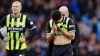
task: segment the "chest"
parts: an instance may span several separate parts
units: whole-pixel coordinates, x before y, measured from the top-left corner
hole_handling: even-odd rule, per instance
[[[63,30],[67,32],[68,31],[68,27],[66,23],[62,22],[61,23],[57,23],[57,26]],[[54,33],[54,34],[59,35],[63,34],[58,30],[57,29]],[[55,23],[54,22],[54,24],[55,24]]]
[[[57,25],[58,27],[67,29],[67,24],[63,22],[59,23],[57,23]],[[55,23],[54,22],[54,24],[55,24]]]
[[[26,21],[23,17],[23,19],[17,18],[10,18],[12,19],[7,19],[6,22],[7,31],[10,32],[8,31],[13,32],[17,32],[24,31],[26,24],[25,25]]]

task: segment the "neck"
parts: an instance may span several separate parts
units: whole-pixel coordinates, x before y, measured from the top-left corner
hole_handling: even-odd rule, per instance
[[[13,17],[17,18],[18,17],[20,16],[20,13],[13,13]]]

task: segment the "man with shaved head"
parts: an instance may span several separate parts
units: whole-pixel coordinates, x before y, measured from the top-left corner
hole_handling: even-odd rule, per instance
[[[20,14],[22,7],[22,6],[21,2],[17,1],[15,1],[14,3],[13,1],[12,8],[12,13],[9,14],[3,17],[0,22],[0,27],[6,26],[7,28],[7,36],[5,37],[3,37],[0,31],[0,38],[4,41],[6,42],[6,46],[7,56],[25,56],[24,53],[25,49],[27,48],[26,41],[28,41],[32,39],[32,37],[36,36],[38,31],[37,31],[36,27],[33,22],[32,22],[30,18],[29,18],[25,15],[21,13]],[[28,37],[25,37],[25,34],[26,28],[29,28],[31,33]]]
[[[69,12],[67,7],[65,6],[61,6],[59,9],[60,13],[61,11],[62,16],[67,16],[68,17],[69,16]]]

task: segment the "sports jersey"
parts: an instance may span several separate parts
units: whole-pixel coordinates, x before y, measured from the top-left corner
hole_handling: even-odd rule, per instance
[[[71,18],[63,17],[63,20],[61,22],[57,23],[56,23],[51,19],[48,23],[47,29],[46,32],[47,34],[51,34],[50,33],[52,29],[53,24],[57,24],[58,26],[59,27],[66,31],[67,32],[75,31],[75,27],[74,23]],[[53,33],[57,35],[62,34],[61,32],[57,30],[58,31],[56,31]]]
[[[22,43],[20,42],[20,38],[23,38],[25,34],[26,28],[29,28],[31,32],[35,34],[31,34],[30,36],[26,37],[26,41],[30,40],[32,38],[32,36],[35,36],[37,34],[37,30],[36,27],[34,24],[31,20],[31,19],[26,16],[26,15],[20,14],[20,16],[16,18],[14,17],[14,18],[12,14],[9,14],[7,16],[3,17],[3,19],[1,19],[1,21],[0,21],[0,27],[6,26],[7,27],[7,36],[9,38],[9,41],[8,42],[6,42],[6,48],[7,50],[22,50],[25,49],[27,46],[26,46],[26,42],[24,42]],[[4,37],[0,34],[1,39],[3,39]],[[35,33],[34,32],[35,32]]]

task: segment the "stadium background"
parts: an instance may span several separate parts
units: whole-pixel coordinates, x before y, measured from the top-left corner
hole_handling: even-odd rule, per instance
[[[47,45],[45,37],[46,36],[45,32],[46,26],[47,21],[50,19],[50,16],[53,10],[57,9],[61,6],[63,5],[68,7],[70,12],[70,15],[76,20],[78,24],[80,29],[81,39],[80,39],[81,41],[79,45],[79,56],[100,56],[100,0],[18,0],[21,1],[23,7],[22,8],[22,13],[26,14],[27,15],[32,19],[39,30],[39,35],[38,35],[34,38],[28,43],[27,53],[25,53],[29,56],[46,56],[46,51]],[[0,0],[0,19],[5,15],[6,15],[11,12],[11,8],[10,8],[13,1],[16,1],[14,0]],[[4,42],[2,41],[0,41],[0,56],[4,56],[5,54]],[[5,30],[5,28],[1,30],[3,33],[3,34],[7,31],[3,31]],[[28,33],[28,32],[29,31],[25,32]]]

